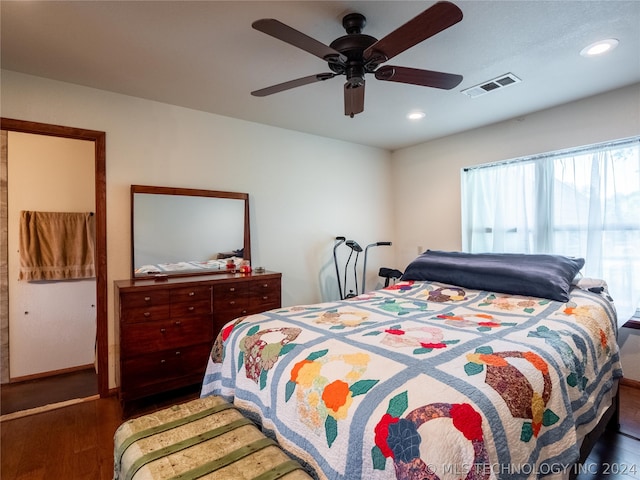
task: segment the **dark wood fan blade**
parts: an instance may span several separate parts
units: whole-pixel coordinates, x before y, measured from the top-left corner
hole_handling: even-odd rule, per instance
[[[442,1],[435,4],[411,20],[367,48],[363,53],[365,60],[379,64],[392,58],[404,51],[461,21],[463,17],[462,11],[455,5],[449,2]]]
[[[251,92],[251,95],[259,97],[263,97],[297,87],[321,81],[327,80],[337,75],[333,73],[321,73],[285,82],[275,85]]]
[[[454,88],[460,84],[464,77],[460,75],[434,71],[385,65],[379,68],[375,72],[376,79],[380,80],[397,82],[449,90]]]
[[[303,50],[331,63],[346,63],[346,57],[336,50],[310,37],[275,19],[261,19],[252,23],[253,28]]]
[[[364,109],[365,82],[364,80],[357,84],[353,84],[350,82],[346,82],[344,86],[344,94],[345,114],[353,118],[355,114],[361,113]]]

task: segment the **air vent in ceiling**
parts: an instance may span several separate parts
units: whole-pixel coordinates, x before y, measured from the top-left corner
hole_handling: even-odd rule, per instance
[[[460,92],[472,98],[474,98],[520,82],[520,79],[511,73],[506,74],[481,84],[471,87]]]

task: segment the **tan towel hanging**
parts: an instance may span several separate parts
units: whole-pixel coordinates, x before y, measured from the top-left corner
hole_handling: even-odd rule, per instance
[[[45,212],[21,211],[20,226],[20,261],[19,280],[56,280],[90,278],[95,277],[95,221],[92,213]]]

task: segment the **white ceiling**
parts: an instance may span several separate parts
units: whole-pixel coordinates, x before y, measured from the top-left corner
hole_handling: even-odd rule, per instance
[[[365,110],[351,119],[343,114],[343,76],[261,98],[249,95],[254,90],[328,70],[323,60],[251,28],[253,20],[272,17],[326,44],[345,34],[340,21],[346,13],[359,12],[368,17],[364,33],[380,39],[432,5],[433,1],[105,1],[0,1],[2,68],[265,124],[392,150],[510,118],[640,82],[640,1],[453,1],[463,10],[463,21],[393,58],[388,64],[460,74],[465,78],[459,86],[449,91],[376,80],[372,75],[367,76]],[[519,77],[523,82],[471,100],[460,91],[509,72]],[[607,56],[587,59],[579,55],[581,49],[594,41],[612,37],[621,43]],[[428,115],[420,122],[408,122],[405,114],[418,108]]]

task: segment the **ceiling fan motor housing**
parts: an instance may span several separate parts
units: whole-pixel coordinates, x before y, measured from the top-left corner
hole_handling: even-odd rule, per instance
[[[344,55],[348,60],[344,63],[340,62],[328,61],[328,65],[331,70],[337,74],[344,74],[351,85],[355,86],[364,84],[364,77],[366,73],[373,73],[377,65],[368,64],[363,57],[363,52],[370,46],[377,42],[376,38],[360,33],[366,24],[366,18],[362,15],[358,13],[352,13],[345,16],[342,22],[347,34],[334,40],[329,46]]]

